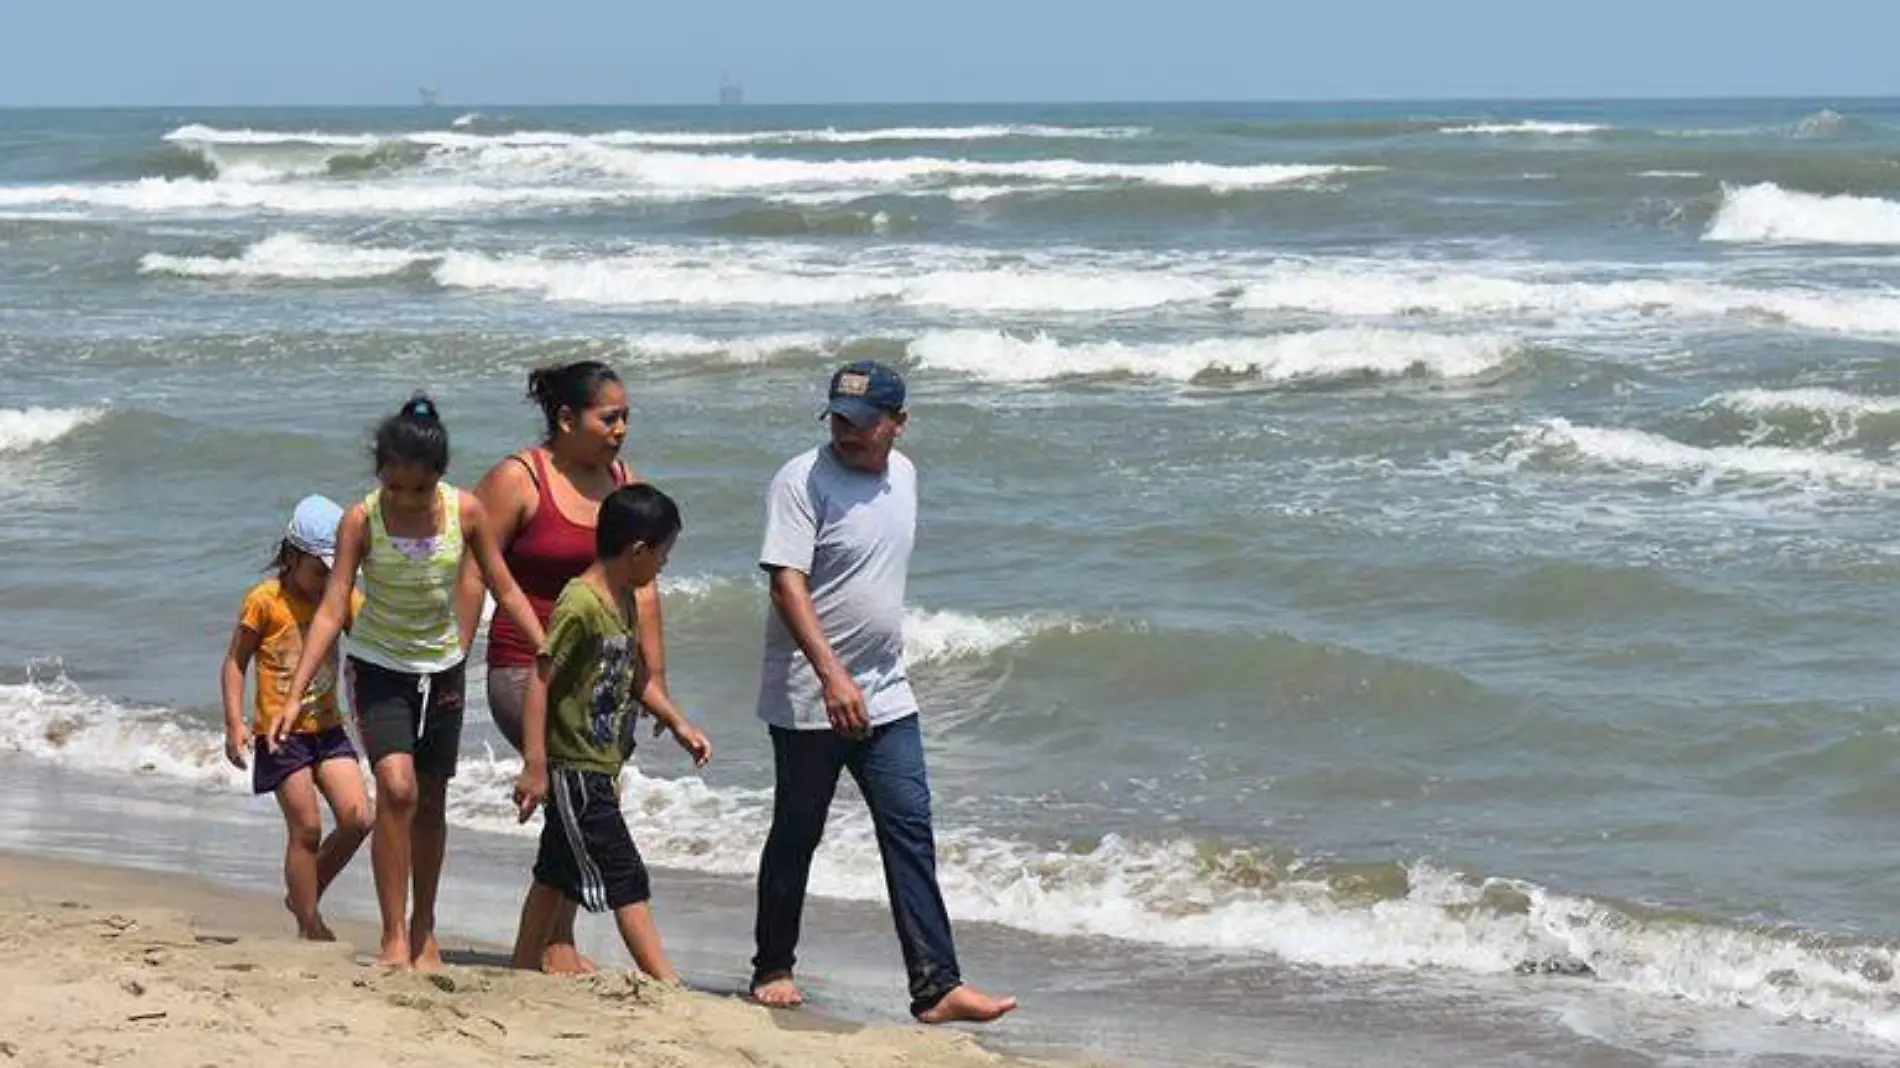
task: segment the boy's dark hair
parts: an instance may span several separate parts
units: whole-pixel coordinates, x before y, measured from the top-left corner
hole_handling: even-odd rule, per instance
[[[596,552],[599,559],[606,560],[617,556],[636,542],[657,548],[673,540],[683,528],[682,519],[675,501],[658,488],[642,483],[621,487],[608,496],[600,505],[596,529]]]
[[[435,404],[426,393],[417,393],[394,415],[385,418],[378,426],[374,434],[373,455],[378,472],[393,464],[415,464],[428,467],[438,475],[445,473],[449,463],[449,437]]]
[[[540,407],[546,423],[545,440],[551,444],[559,433],[560,412],[564,409],[579,412],[593,405],[603,387],[610,383],[620,383],[620,378],[610,366],[600,361],[586,360],[559,366],[541,368],[531,371],[528,377],[527,396]]]

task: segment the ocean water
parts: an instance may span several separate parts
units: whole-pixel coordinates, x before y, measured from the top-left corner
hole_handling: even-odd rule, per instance
[[[418,387],[438,396],[465,486],[538,428],[520,392],[530,366],[588,356],[614,362],[633,391],[632,462],[682,500],[688,526],[665,587],[673,687],[719,745],[703,776],[665,745],[643,747],[626,806],[665,907],[669,884],[692,889],[684,953],[717,983],[743,975],[748,882],[769,816],[769,747],[751,712],[765,601],[754,565],[764,484],[781,460],[819,440],[822,381],[838,360],[874,355],[908,372],[923,505],[907,645],[926,709],[945,883],[973,980],[1021,993],[1030,1007],[997,1034],[1005,1046],[1162,1064],[1500,1064],[1804,1066],[1900,1062],[1899,733],[1891,634],[1900,545],[1900,101],[871,108],[0,111],[0,757],[12,794],[0,844],[117,856],[268,886],[275,814],[221,764],[215,673],[237,607],[299,495],[365,493],[367,429]],[[840,804],[816,876],[810,967],[845,1010],[875,1016],[902,1005],[868,821]],[[454,791],[448,922],[505,929],[532,847],[507,805],[513,761],[477,709]]]

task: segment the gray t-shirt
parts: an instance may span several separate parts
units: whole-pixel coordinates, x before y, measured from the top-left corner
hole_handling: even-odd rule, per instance
[[[843,465],[826,444],[792,459],[776,474],[769,491],[760,566],[792,568],[807,574],[817,615],[832,649],[862,690],[873,726],[898,720],[918,710],[902,655],[905,588],[916,523],[916,472],[907,457],[893,450],[885,475],[873,475]],[[758,716],[771,725],[802,730],[830,729],[818,676],[775,609],[768,612]]]

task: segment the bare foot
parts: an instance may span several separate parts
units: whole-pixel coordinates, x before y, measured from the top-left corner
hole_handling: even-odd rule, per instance
[[[336,936],[327,926],[319,913],[313,911],[309,916],[299,914],[288,894],[283,901],[285,907],[297,922],[299,937],[305,940],[327,942],[336,941]]]
[[[412,934],[410,940],[412,953],[411,966],[414,970],[425,973],[440,973],[446,971],[446,965],[441,956],[439,944],[432,932],[424,934]]]
[[[376,966],[392,971],[407,971],[411,969],[411,962],[407,937],[399,936],[385,936],[382,942],[381,951],[376,962]]]
[[[790,975],[786,975],[756,984],[751,989],[752,999],[757,1003],[768,1008],[787,1009],[801,1007],[804,1003],[804,997]]]
[[[596,973],[597,967],[593,962],[580,953],[573,943],[550,943],[543,952],[542,961],[542,969],[546,974],[561,975],[583,975]]]
[[[993,998],[966,984],[955,988],[930,1009],[916,1016],[920,1022],[933,1025],[957,1022],[990,1023],[1017,1008],[1017,999],[1013,997]]]

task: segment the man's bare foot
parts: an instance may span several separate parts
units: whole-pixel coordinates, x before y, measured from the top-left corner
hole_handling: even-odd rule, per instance
[[[751,997],[756,1003],[769,1008],[788,1009],[800,1007],[804,1004],[804,997],[790,975],[786,975],[755,984],[751,990]]]
[[[596,973],[597,967],[592,961],[580,953],[573,943],[550,943],[543,952],[542,961],[542,969],[545,973],[555,975],[583,975]]]
[[[441,956],[439,944],[433,933],[412,934],[410,938],[411,958],[411,969],[425,973],[440,973],[446,970],[446,964]]]
[[[411,961],[408,940],[405,936],[384,936],[376,966],[393,971],[407,971],[411,969]]]
[[[993,998],[968,985],[963,985],[955,988],[930,1009],[916,1016],[920,1022],[933,1025],[958,1022],[990,1023],[1017,1008],[1017,999],[1013,997]]]

